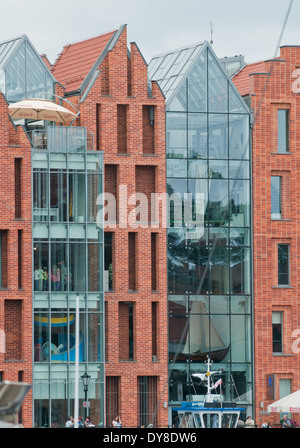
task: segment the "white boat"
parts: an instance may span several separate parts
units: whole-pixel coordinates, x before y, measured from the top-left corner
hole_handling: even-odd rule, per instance
[[[207,394],[206,394],[203,402],[182,402],[180,407],[171,408],[173,411],[177,412],[178,418],[178,428],[236,428],[241,412],[246,410],[243,408],[237,407],[235,402],[226,402],[222,400],[222,394],[212,394],[211,392],[221,385],[221,377],[217,382],[212,382],[213,375],[217,374],[221,375],[221,372],[214,372],[210,371],[211,363],[210,357],[207,361],[207,372],[204,374],[192,374],[195,376],[206,382]]]

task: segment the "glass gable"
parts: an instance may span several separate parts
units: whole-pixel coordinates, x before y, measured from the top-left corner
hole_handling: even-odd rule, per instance
[[[15,102],[27,98],[45,98],[45,93],[53,95],[55,81],[52,75],[26,36],[7,42],[0,44],[0,88],[9,102]]]
[[[203,365],[207,355],[223,370],[225,383],[224,397],[228,401],[238,399],[239,394],[244,396],[243,404],[251,410],[252,377],[251,372],[251,297],[250,184],[250,150],[249,141],[250,115],[249,111],[222,67],[209,44],[189,49],[190,53],[181,51],[182,61],[191,62],[180,70],[158,71],[165,58],[151,61],[149,66],[151,78],[157,80],[166,98],[167,194],[182,198],[180,212],[170,200],[170,217],[168,233],[168,287],[169,319],[169,365],[170,373],[169,396],[170,404],[180,401],[201,401],[202,388],[190,382],[192,373],[206,371]],[[202,194],[203,220],[200,227],[193,209],[193,221],[185,221],[184,204],[184,193],[191,193],[194,207],[198,193]],[[177,75],[177,87],[173,89],[174,81],[171,85],[167,73]],[[170,65],[178,52],[167,54]],[[191,233],[189,227],[192,223],[198,231]]]

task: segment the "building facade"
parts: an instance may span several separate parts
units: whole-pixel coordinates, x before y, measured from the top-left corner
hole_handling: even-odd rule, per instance
[[[68,416],[74,412],[75,374],[75,334],[76,320],[79,315],[79,376],[87,372],[90,377],[89,392],[89,404],[97,424],[104,426],[104,361],[103,228],[97,221],[97,198],[103,189],[103,160],[101,152],[94,151],[92,134],[83,127],[56,126],[49,122],[23,119],[14,122],[9,118],[7,100],[11,103],[27,98],[55,97],[59,85],[26,36],[0,44],[2,101],[1,142],[3,149],[3,182],[8,175],[6,181],[9,188],[2,187],[3,209],[8,208],[8,213],[3,214],[1,237],[1,274],[3,302],[4,353],[2,379],[27,382],[32,385],[32,391],[23,403],[20,418],[25,427],[63,427]],[[85,398],[83,388],[79,387],[79,412],[84,415],[83,402]],[[77,298],[79,306],[77,317]]]
[[[91,377],[87,393],[79,386],[79,413],[84,416],[87,408],[96,426],[110,426],[116,415],[120,415],[124,426],[133,427],[153,425],[163,427],[173,424],[172,408],[182,401],[200,401],[205,391],[193,378],[193,373],[206,372],[205,363],[208,354],[222,372],[222,392],[227,400],[239,402],[250,413],[253,406],[251,184],[250,113],[208,42],[154,57],[148,67],[135,42],[128,49],[126,25],[117,30],[64,47],[53,65],[38,55],[26,36],[0,44],[1,66],[1,143],[4,171],[16,181],[8,191],[7,212],[1,223],[1,317],[6,340],[6,353],[0,353],[1,378],[32,382],[33,388],[22,409],[25,426],[61,427],[74,411],[75,387],[75,330],[78,325],[80,334],[79,374]],[[13,123],[8,114],[8,103],[39,96],[62,101],[78,113],[70,127],[26,120]]]
[[[296,46],[282,46],[278,58],[247,65],[233,77],[233,82],[252,110],[254,123],[253,128],[253,237],[254,261],[254,354],[255,376],[255,420],[257,424],[269,421],[274,425],[279,424],[283,414],[268,413],[268,405],[299,389],[299,314],[298,297],[299,285],[297,265],[299,236],[298,231],[299,219],[298,186],[297,171],[299,164],[298,146],[299,132],[298,126],[299,92],[299,76],[300,48]],[[291,415],[297,422],[298,414]]]
[[[170,197],[177,194],[182,200],[182,209],[190,208],[190,214],[176,211],[176,206],[170,205],[170,225],[168,231],[168,276],[169,400],[170,410],[182,401],[202,401],[206,390],[192,375],[206,370],[205,362],[208,355],[215,362],[214,368],[222,371],[222,392],[227,401],[235,401],[246,408],[246,413],[252,413],[253,397],[252,327],[251,183],[250,112],[225,72],[209,44],[205,43],[163,54],[153,58],[149,65],[149,77],[158,82],[166,97],[166,130],[167,192]],[[203,206],[197,212],[197,194]],[[190,194],[190,199],[184,197]]]
[[[53,75],[65,88],[64,95],[80,109],[79,122],[95,135],[95,149],[103,152],[104,174],[104,191],[111,208],[104,209],[104,243],[105,247],[104,268],[105,316],[106,426],[111,426],[116,415],[120,415],[123,425],[134,427],[152,424],[163,426],[168,424],[166,404],[168,400],[167,336],[166,241],[166,227],[150,215],[155,196],[165,192],[166,179],[165,170],[165,100],[155,81],[149,88],[147,77],[147,66],[136,44],[132,43],[128,50],[126,26],[121,26],[118,30],[84,42],[79,42],[65,47],[52,68]],[[77,69],[83,59],[90,68],[81,74]]]

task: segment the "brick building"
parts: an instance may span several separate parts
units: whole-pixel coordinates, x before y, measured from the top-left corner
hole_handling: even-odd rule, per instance
[[[202,387],[190,381],[193,373],[207,371],[204,363],[207,354],[216,354],[214,360],[223,371],[226,399],[240,401],[250,410],[252,405],[252,356],[251,323],[252,316],[251,259],[251,227],[249,119],[250,113],[207,42],[154,58],[148,68],[135,42],[128,50],[126,25],[119,29],[84,41],[65,46],[53,65],[45,58],[38,55],[26,36],[4,43],[0,50],[9,56],[0,73],[1,101],[1,141],[3,167],[9,160],[15,177],[10,200],[5,205],[13,218],[1,222],[2,285],[1,298],[4,312],[0,314],[6,335],[6,353],[0,359],[3,378],[33,382],[33,396],[29,395],[22,409],[25,426],[62,427],[68,415],[73,413],[75,396],[74,347],[75,307],[79,299],[80,354],[79,363],[80,374],[90,374],[88,396],[91,417],[98,426],[109,426],[116,415],[120,415],[124,425],[130,427],[153,425],[163,427],[172,423],[172,407],[182,400],[197,401],[203,392]],[[13,123],[8,114],[8,103],[42,94],[57,101],[64,99],[64,105],[78,113],[71,127],[26,120]],[[173,220],[168,230],[163,202],[167,193],[192,193],[194,203],[198,191],[204,195],[203,233],[189,236],[189,225],[178,230]],[[104,223],[99,212],[100,196],[105,191]],[[79,390],[80,414],[85,412],[83,388]],[[206,342],[199,347],[199,335],[204,329]],[[20,220],[20,197],[16,192],[21,188],[23,195]],[[21,271],[26,249],[31,254]],[[24,349],[13,343],[21,338]],[[24,275],[13,276],[15,267]],[[18,363],[21,355],[23,370]],[[13,203],[17,211],[14,219]]]
[[[298,144],[299,136],[299,92],[298,85],[300,57],[300,48],[296,46],[282,46],[278,58],[247,65],[233,77],[233,82],[253,112],[252,172],[253,176],[253,231],[254,273],[253,278],[254,292],[254,355],[255,377],[255,421],[258,425],[268,420],[274,424],[278,424],[283,414],[268,413],[267,405],[299,389],[299,350],[298,346],[299,312],[298,296],[299,292],[298,264],[299,226],[298,180],[297,171],[299,164]],[[293,414],[296,421],[300,415]]]

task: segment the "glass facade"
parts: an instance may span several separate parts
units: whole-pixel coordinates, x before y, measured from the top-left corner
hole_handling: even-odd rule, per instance
[[[181,71],[181,78],[176,90],[167,98],[166,111],[167,181],[167,194],[183,198],[185,193],[190,193],[194,207],[197,193],[202,193],[203,203],[203,229],[191,236],[188,223],[170,208],[170,226],[168,230],[168,295],[169,317],[169,402],[171,406],[183,401],[201,401],[206,391],[201,382],[193,379],[193,373],[206,372],[205,362],[208,355],[217,365],[215,369],[222,369],[224,400],[237,400],[250,410],[252,402],[252,345],[251,324],[252,320],[251,255],[250,147],[249,142],[250,117],[249,112],[221,67],[209,45],[203,46],[185,72]],[[165,65],[164,56],[150,64],[152,79],[159,80],[160,86],[169,85],[166,79],[159,79],[161,66]],[[181,50],[173,55],[173,60],[180,57]],[[189,48],[189,55],[195,54]]]
[[[53,95],[55,80],[32,45],[26,35],[0,44],[0,88],[7,98],[8,102],[14,102],[30,98],[45,98],[45,93]]]
[[[87,150],[86,128],[49,127],[42,133],[46,143],[32,148],[33,218],[33,243],[34,327],[34,427],[64,427],[68,415],[74,414],[75,382],[75,351],[76,301],[79,296],[79,376],[86,372],[91,376],[87,398],[90,403],[89,411],[96,425],[104,425],[104,356],[103,279],[103,228],[99,227],[97,221],[97,197],[102,192],[103,178],[103,153]],[[86,397],[80,380],[79,389],[79,415],[85,416],[83,405]]]

